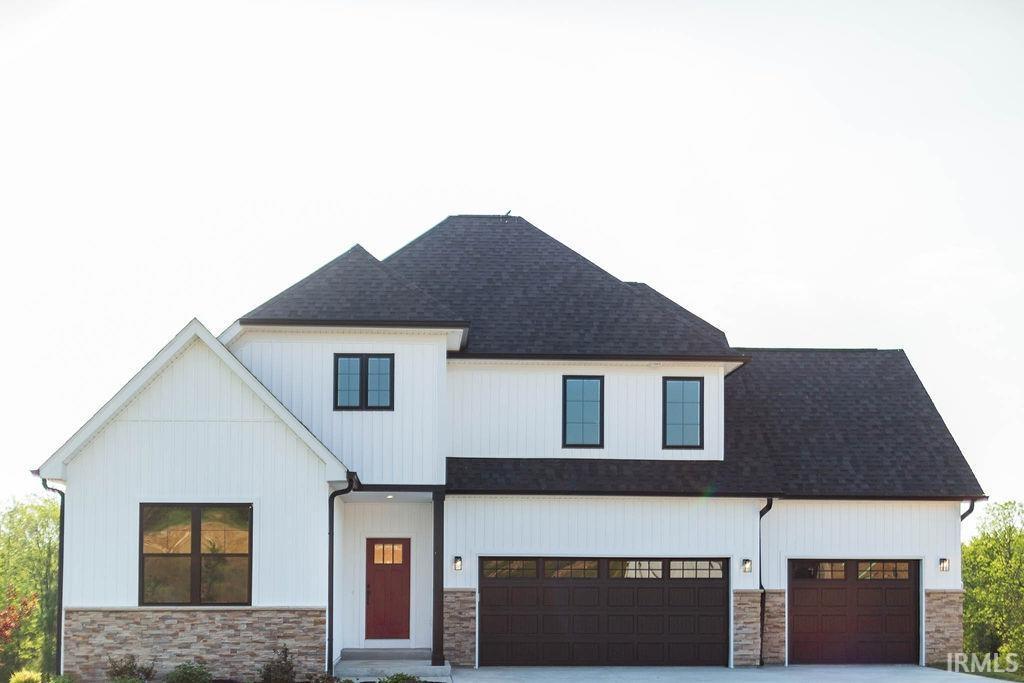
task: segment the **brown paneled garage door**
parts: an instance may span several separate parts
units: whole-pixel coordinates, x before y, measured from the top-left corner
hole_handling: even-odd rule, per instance
[[[728,561],[720,559],[666,558],[480,558],[479,664],[490,665],[728,665]]]
[[[917,561],[899,560],[795,560],[789,562],[789,661],[794,664],[815,663],[919,663],[919,567]]]

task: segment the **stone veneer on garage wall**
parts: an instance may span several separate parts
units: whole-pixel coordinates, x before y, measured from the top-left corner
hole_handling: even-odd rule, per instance
[[[79,681],[106,681],[107,658],[134,654],[141,663],[154,663],[159,678],[177,665],[194,659],[207,665],[215,678],[227,678],[245,681],[254,680],[260,663],[273,656],[273,648],[286,644],[292,655],[300,681],[325,668],[325,608],[148,608],[84,609],[68,608],[65,613],[64,673],[72,674]]]
[[[925,662],[946,664],[948,653],[957,653],[963,651],[963,590],[929,590],[925,589],[925,641],[926,645]]]
[[[733,592],[733,666],[758,666],[760,659],[761,636],[760,621],[760,590],[737,590]]]
[[[764,664],[785,664],[786,658],[786,592],[782,590],[765,590],[765,609],[764,626],[762,634],[762,655]]]
[[[476,618],[476,592],[472,589],[449,589],[444,590],[443,608],[444,624],[444,654],[450,664],[460,666],[475,666]]]

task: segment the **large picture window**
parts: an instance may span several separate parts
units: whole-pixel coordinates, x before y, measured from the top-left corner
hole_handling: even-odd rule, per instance
[[[334,410],[393,410],[394,378],[394,354],[335,354],[334,397]]]
[[[603,448],[603,376],[563,376],[563,447]]]
[[[665,377],[663,381],[663,448],[685,449],[689,448],[696,449],[703,448],[703,378]]]
[[[159,504],[140,505],[140,536],[139,605],[251,605],[252,504]]]

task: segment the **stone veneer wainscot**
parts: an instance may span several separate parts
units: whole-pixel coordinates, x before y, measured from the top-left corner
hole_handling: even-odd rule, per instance
[[[300,680],[325,669],[325,648],[326,608],[146,608],[97,609],[68,608],[65,612],[65,642],[64,673],[71,674],[80,682],[105,681],[108,658],[134,654],[141,663],[153,663],[159,678],[179,664],[193,660],[206,664],[215,678],[253,680],[261,663],[273,656],[273,648],[285,645],[289,648]]]
[[[734,602],[733,609],[733,666],[758,666],[760,659],[761,638],[760,619],[760,610],[761,590],[737,590],[732,593]]]
[[[444,612],[444,645],[445,657],[453,666],[475,666],[476,620],[476,591],[472,589],[449,589],[444,590],[443,608]]]

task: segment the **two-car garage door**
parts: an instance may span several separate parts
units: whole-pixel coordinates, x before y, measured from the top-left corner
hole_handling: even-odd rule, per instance
[[[721,559],[673,558],[480,558],[479,663],[485,665],[728,665],[729,584],[728,561]]]
[[[919,663],[919,566],[917,561],[899,560],[795,560],[789,562],[789,661],[793,664],[820,663]]]

